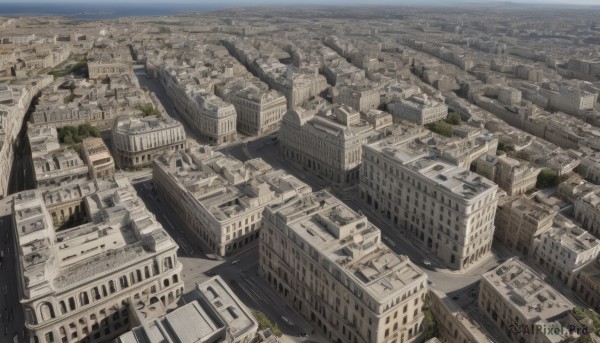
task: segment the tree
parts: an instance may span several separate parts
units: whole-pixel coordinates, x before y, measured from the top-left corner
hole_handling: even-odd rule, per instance
[[[501,151],[507,152],[511,152],[514,151],[514,147],[511,146],[499,140],[497,149]]]
[[[459,114],[454,112],[448,115],[446,121],[448,124],[455,125],[461,125],[461,118]]]
[[[538,174],[536,187],[540,189],[548,188],[557,186],[560,182],[560,179],[558,175],[555,171],[551,169],[545,168]]]
[[[452,137],[452,125],[449,124],[444,121],[437,121],[439,122],[430,123],[425,125],[425,127],[431,131],[447,137]]]
[[[425,341],[434,337],[438,337],[438,327],[437,322],[430,309],[430,296],[428,293],[425,297],[423,307],[424,318],[423,323],[424,328],[423,337]]]

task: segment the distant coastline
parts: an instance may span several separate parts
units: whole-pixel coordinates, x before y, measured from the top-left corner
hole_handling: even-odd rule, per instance
[[[222,9],[228,7],[217,4],[117,4],[112,3],[106,4],[97,4],[55,3],[8,3],[0,5],[0,16],[14,17],[17,16],[64,16],[82,20],[107,19],[114,19],[122,17],[141,16],[139,17],[171,15],[186,12],[204,12]]]

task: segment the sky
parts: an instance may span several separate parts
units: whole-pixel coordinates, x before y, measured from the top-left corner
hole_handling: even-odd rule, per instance
[[[401,5],[407,3],[434,3],[438,4],[471,3],[505,2],[539,4],[565,4],[600,5],[600,0],[510,0],[506,1],[502,0],[422,0],[342,0],[335,1],[327,0],[300,0],[214,0],[171,0],[167,1],[163,0],[65,0],[21,0],[17,1],[9,0],[0,0],[0,11],[1,13],[2,3],[18,3],[22,4],[27,3],[47,4],[58,3],[89,4],[111,3],[130,4],[146,4],[150,3],[157,4],[171,4],[175,3],[192,5],[217,4],[223,4],[240,6],[249,5],[285,5],[289,4],[300,5],[304,3],[313,5],[318,4],[329,5],[333,3],[337,4],[358,5]]]

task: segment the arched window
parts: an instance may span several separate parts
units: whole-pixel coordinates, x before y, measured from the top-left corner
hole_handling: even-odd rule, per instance
[[[66,305],[64,301],[60,301],[59,305],[61,312],[61,314],[65,314],[67,311]]]
[[[45,321],[52,319],[55,317],[52,305],[49,303],[48,302],[44,302],[40,307],[40,312],[42,320]]]
[[[89,303],[89,298],[87,292],[81,292],[80,295],[80,301],[82,306],[88,305]]]
[[[109,290],[111,294],[116,292],[116,289],[115,284],[113,280],[110,280],[109,283]]]
[[[73,297],[70,297],[68,301],[69,303],[69,308],[71,311],[76,309],[76,306],[75,301]]]

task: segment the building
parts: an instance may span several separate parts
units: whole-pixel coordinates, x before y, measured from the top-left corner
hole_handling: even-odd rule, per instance
[[[575,115],[579,115],[583,110],[593,109],[597,100],[598,94],[595,94],[569,86],[560,86],[557,92],[552,92],[549,102],[550,109],[561,111],[568,114]]]
[[[506,247],[510,249],[521,253],[527,256],[533,253],[534,249],[534,240],[552,227],[556,212],[526,198],[522,197],[504,197],[499,200],[495,218],[495,222],[496,228],[494,234],[495,238]]]
[[[234,91],[225,96],[225,99],[231,103],[235,108],[237,115],[237,130],[248,135],[259,135],[275,131],[280,128],[282,118],[287,109],[287,102],[285,96],[274,90],[262,91],[255,87],[247,87],[238,91]]]
[[[92,179],[109,177],[115,175],[115,165],[111,154],[101,138],[90,137],[83,140],[81,146],[81,151],[84,162],[87,164],[89,171],[89,178]]]
[[[578,296],[582,299],[593,309],[597,312],[600,311],[600,259],[596,259],[593,263],[590,263],[583,267],[577,275],[573,288]]]
[[[577,222],[585,229],[598,238],[600,238],[600,188],[595,187],[592,191],[587,192],[577,197],[573,203],[574,209],[574,216]]]
[[[381,97],[382,91],[381,87],[376,86],[369,84],[361,84],[357,85],[352,85],[342,86],[339,91],[339,103],[349,106],[353,109],[362,113],[366,113],[370,110],[374,110],[378,109],[381,103]]]
[[[425,147],[392,137],[385,140],[363,146],[363,161],[360,171],[360,198],[386,221],[407,235],[438,259],[446,267],[457,270],[465,268],[490,255],[494,229],[498,186],[492,182],[463,168],[449,164],[433,154]]]
[[[128,48],[116,48],[105,48],[95,49],[89,53],[87,60],[87,66],[89,77],[89,79],[103,79],[114,75],[129,74],[133,73],[131,55]]]
[[[397,255],[382,243],[380,230],[372,225],[364,215],[355,212],[325,190],[313,193],[302,195],[269,206],[265,209],[260,240],[260,274],[291,303],[294,309],[317,326],[331,342],[375,343],[380,342],[418,342],[422,336],[424,314],[422,308],[428,290],[426,275],[405,256]]]
[[[280,144],[280,151],[282,158],[293,162],[306,168],[311,172],[322,176],[334,183],[358,183],[358,168],[361,162],[362,154],[362,147],[370,138],[376,134],[371,124],[361,119],[358,112],[347,106],[341,105],[316,112],[312,110],[306,110],[302,108],[289,109],[284,116],[279,136]]]
[[[541,169],[530,164],[530,163],[511,158],[505,155],[497,156],[487,155],[478,159],[476,165],[476,172],[481,175],[493,181],[510,196],[523,194],[536,187],[537,177]]]
[[[32,156],[32,164],[34,172],[34,183],[36,188],[51,187],[65,184],[72,181],[88,179],[88,167],[84,162],[76,151],[70,148],[66,148],[44,153],[37,156]]]
[[[529,334],[524,330],[508,330],[513,325],[518,328],[533,327],[540,322],[552,322],[557,318],[569,312],[574,306],[571,302],[545,282],[540,276],[519,260],[512,258],[492,270],[482,275],[478,303],[479,307],[486,316],[490,320],[503,332],[507,334],[506,339],[510,342],[533,342],[537,338],[535,334]]]
[[[16,282],[19,292],[19,298],[25,312],[25,326],[32,341],[44,343],[59,342],[105,342],[122,334],[129,328],[128,304],[139,303],[145,306],[159,302],[165,307],[174,306],[183,291],[181,276],[182,267],[177,258],[178,247],[137,196],[135,191],[126,179],[115,181],[96,180],[80,183],[80,209],[84,209],[87,222],[77,226],[57,231],[48,207],[56,207],[56,203],[69,202],[62,191],[43,193],[38,190],[27,191],[16,194],[13,199],[13,223],[18,264]]]
[[[594,261],[600,253],[600,241],[588,232],[584,230],[574,223],[566,218],[561,216],[554,219],[552,227],[534,239],[533,254],[536,263],[542,267],[547,273],[572,288],[576,276],[584,266]]]
[[[464,343],[494,341],[481,326],[470,316],[456,303],[445,293],[432,289],[430,292],[430,310],[432,314],[436,319],[440,340],[433,342],[438,343]]]
[[[251,160],[244,163],[205,147],[197,147],[186,151],[182,150],[169,154],[164,154],[155,160],[153,170],[154,183],[160,197],[167,203],[172,204],[174,210],[199,238],[218,256],[227,256],[256,241],[262,226],[262,211],[271,202],[289,198],[298,193],[310,192],[310,187],[282,170],[273,170],[271,166],[260,159]]]
[[[257,334],[258,324],[256,320],[249,310],[238,298],[224,280],[217,276],[196,286],[196,289],[182,298],[185,304],[170,313],[158,318],[144,319],[139,317],[135,322],[141,323],[129,332],[120,336],[114,343],[151,343],[174,342],[204,342],[227,343],[248,343],[253,342]]]
[[[174,151],[185,148],[187,144],[185,131],[182,124],[176,120],[171,118],[162,118],[150,117],[140,118],[128,116],[122,116],[117,118],[112,129],[112,144],[117,163],[120,168],[135,168],[150,165],[155,157],[160,154],[167,151]]]
[[[424,93],[419,93],[407,99],[402,99],[395,103],[392,113],[394,121],[404,120],[422,125],[445,119],[448,114],[448,109],[444,102],[430,97]]]

